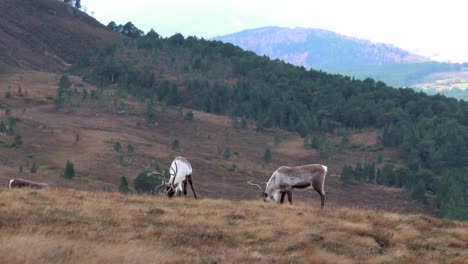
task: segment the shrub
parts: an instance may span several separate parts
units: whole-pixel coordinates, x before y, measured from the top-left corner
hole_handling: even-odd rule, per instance
[[[18,133],[17,133],[14,138],[14,140],[12,146],[12,147],[19,146],[23,144],[22,140],[22,136]]]
[[[130,193],[131,191],[128,185],[128,182],[125,176],[123,176],[122,175],[120,184],[119,189],[119,191],[122,193]]]
[[[355,173],[351,165],[344,165],[342,169],[342,171],[340,177],[342,182],[346,184],[350,184],[355,178]]]
[[[63,177],[67,179],[72,179],[75,175],[74,164],[71,162],[67,160],[66,167],[64,172]]]
[[[270,163],[272,160],[272,155],[271,151],[269,147],[268,146],[265,150],[264,154],[263,159],[266,163]]]
[[[224,151],[223,152],[223,157],[225,160],[229,160],[231,156],[231,152],[229,147],[226,147]]]
[[[194,115],[192,111],[188,111],[186,114],[186,116],[187,120],[192,121],[194,120]]]
[[[36,173],[39,167],[36,162],[33,162],[31,166],[30,171],[32,173]]]
[[[121,146],[120,142],[117,142],[113,143],[113,146],[116,152],[120,152],[122,146]]]
[[[171,145],[172,150],[179,151],[180,149],[180,143],[178,138],[174,139]]]
[[[156,187],[162,183],[162,181],[161,177],[155,176],[154,175],[148,176],[146,171],[142,171],[133,181],[135,190],[139,193],[151,193],[154,189]]]
[[[133,144],[129,143],[128,142],[127,149],[128,154],[129,153],[133,153],[135,150],[135,148]]]

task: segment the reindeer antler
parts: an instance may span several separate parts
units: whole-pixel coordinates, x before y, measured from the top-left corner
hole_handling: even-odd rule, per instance
[[[253,186],[257,186],[259,188],[261,193],[263,193],[263,191],[260,185],[259,184],[255,184],[249,181],[247,181],[248,184]]]
[[[166,185],[166,181],[164,180],[161,182],[163,183],[154,188],[151,192],[152,194],[156,193],[159,188],[165,185]]]

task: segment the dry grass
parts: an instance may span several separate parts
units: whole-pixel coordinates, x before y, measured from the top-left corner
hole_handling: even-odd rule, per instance
[[[468,224],[420,215],[402,215],[378,211],[349,209],[320,209],[303,204],[291,206],[268,204],[261,202],[179,198],[170,200],[163,197],[131,195],[101,192],[90,192],[62,189],[52,189],[45,191],[0,189],[0,262],[5,263],[218,263],[463,263],[468,257]]]

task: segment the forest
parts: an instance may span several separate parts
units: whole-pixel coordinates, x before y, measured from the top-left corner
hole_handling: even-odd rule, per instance
[[[336,133],[343,130],[355,130],[378,129],[381,133],[381,142],[384,146],[398,148],[405,163],[392,174],[396,179],[385,181],[386,185],[396,186],[437,196],[439,204],[438,209],[440,216],[458,219],[468,219],[468,102],[439,95],[432,96],[406,88],[395,88],[369,78],[360,80],[345,76],[307,69],[245,51],[231,44],[189,37],[177,34],[165,39],[152,30],[145,35],[137,34],[132,38],[94,50],[85,55],[72,70],[83,75],[85,79],[92,81],[104,90],[111,86],[116,88],[119,94],[135,96],[149,105],[158,104],[181,106],[256,122],[257,129],[278,128],[295,131],[305,138],[315,132],[326,133]]]

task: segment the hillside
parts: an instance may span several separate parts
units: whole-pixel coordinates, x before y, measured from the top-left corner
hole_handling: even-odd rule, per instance
[[[395,212],[410,213],[435,214],[431,206],[419,204],[411,200],[410,193],[400,189],[365,183],[354,185],[342,184],[338,176],[344,164],[355,164],[359,161],[374,161],[380,154],[385,159],[378,167],[401,162],[398,151],[391,148],[379,149],[377,131],[365,132],[355,131],[349,141],[355,147],[340,151],[327,152],[304,147],[303,139],[294,132],[267,130],[260,132],[256,130],[254,122],[249,121],[246,128],[233,128],[231,118],[189,109],[170,107],[161,103],[156,106],[154,122],[148,121],[147,104],[132,97],[122,97],[116,88],[109,88],[101,98],[93,98],[99,89],[75,75],[69,78],[79,94],[74,96],[72,105],[56,112],[54,104],[60,75],[37,72],[26,72],[0,76],[0,103],[11,110],[10,116],[5,115],[6,107],[0,113],[0,121],[9,124],[10,117],[15,117],[14,133],[0,136],[0,181],[5,187],[11,178],[18,177],[48,183],[55,187],[64,187],[92,191],[110,190],[117,192],[122,175],[126,177],[134,191],[133,179],[154,159],[166,170],[175,156],[182,155],[188,158],[194,169],[194,182],[197,193],[201,198],[244,199],[259,199],[258,191],[245,183],[249,180],[260,182],[267,181],[275,169],[282,165],[298,165],[312,163],[322,163],[327,165],[330,171],[325,186],[327,193],[327,207],[349,206],[359,208],[373,208]],[[310,192],[295,192],[295,200],[306,202],[312,207],[319,206],[319,196]],[[67,160],[73,162],[77,174],[71,181],[62,177]],[[272,163],[266,163],[262,158],[267,147],[272,149]],[[16,134],[22,135],[22,145],[11,147]],[[180,150],[175,150],[170,146],[176,138],[180,141]],[[194,120],[190,121],[184,116],[189,110],[194,112]],[[329,135],[330,142],[339,142],[342,137]],[[231,157],[227,160],[222,152],[230,148]],[[114,148],[115,143],[121,144],[123,151],[117,152]],[[275,146],[275,134],[279,134],[280,144]],[[128,145],[135,149],[129,153]],[[89,96],[83,99],[84,90]],[[35,163],[38,171],[32,172]],[[9,90],[11,95],[5,98]]]
[[[122,39],[122,36],[108,30],[95,19],[63,2],[55,0],[1,0],[0,5],[0,72],[11,71],[16,68],[50,71],[63,70],[72,64],[77,62],[87,50]]]
[[[223,36],[215,37],[214,39],[234,44],[246,50],[252,51],[260,55],[266,55],[273,59],[280,59],[298,66],[303,66],[307,68],[311,68],[322,69],[334,66],[369,65],[396,64],[416,63],[429,61],[429,59],[409,52],[391,45],[382,43],[374,43],[369,41],[346,36],[327,30],[318,29],[296,28],[268,27],[251,29]]]
[[[86,65],[82,64],[74,70],[95,83],[104,90],[115,89],[115,94],[124,98],[130,95],[147,104],[147,116],[149,120],[158,120],[152,112],[155,105],[185,107],[210,113],[228,116],[239,124],[250,120],[254,122],[257,132],[277,128],[297,132],[303,139],[303,148],[317,149],[334,157],[336,152],[355,148],[349,142],[349,137],[358,130],[378,130],[378,141],[383,147],[398,148],[401,160],[376,169],[374,159],[363,159],[360,164],[356,164],[351,176],[361,181],[409,189],[422,203],[427,203],[425,193],[438,195],[441,215],[464,219],[468,216],[466,208],[468,193],[458,187],[468,184],[465,174],[468,168],[468,149],[461,146],[468,145],[468,106],[465,102],[441,96],[430,96],[407,89],[395,89],[373,79],[357,80],[345,76],[328,74],[291,65],[278,60],[272,60],[241,49],[231,44],[188,37],[177,34],[168,38],[162,38],[154,32],[150,32],[146,36],[107,46],[89,54]],[[334,135],[337,139],[330,142],[329,135]],[[370,170],[368,175],[363,171],[363,166]]]
[[[281,206],[252,201],[232,201],[205,199],[197,200],[180,198],[171,200],[153,196],[125,195],[114,193],[53,189],[43,191],[0,189],[0,260],[5,263],[203,263],[451,263],[464,263],[468,257],[468,223],[444,220],[421,215],[402,215],[380,211],[351,209],[347,208],[322,210],[303,203],[292,206]]]

